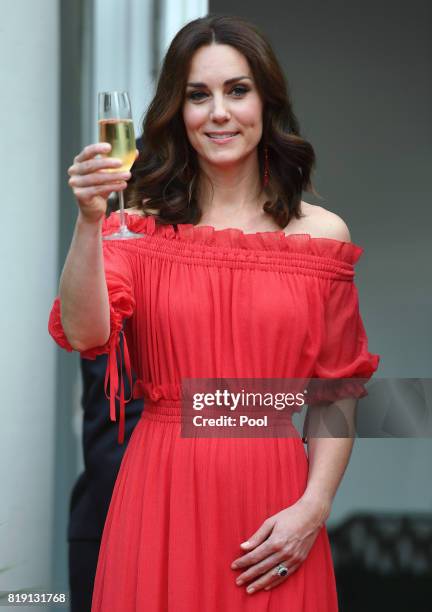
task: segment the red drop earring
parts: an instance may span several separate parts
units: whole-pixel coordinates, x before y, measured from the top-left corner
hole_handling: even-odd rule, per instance
[[[268,186],[269,180],[269,169],[268,152],[268,148],[266,145],[264,148],[264,177],[263,184],[264,188]]]

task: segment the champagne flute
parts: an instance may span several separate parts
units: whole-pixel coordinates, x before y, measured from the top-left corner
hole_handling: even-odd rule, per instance
[[[104,169],[105,172],[128,172],[134,163],[136,147],[130,100],[127,92],[110,91],[98,93],[99,112],[98,116],[99,134],[99,142],[108,142],[111,146],[111,151],[108,156],[120,159],[123,163],[120,168]],[[103,237],[104,240],[110,240],[140,238],[145,235],[132,232],[127,228],[123,191],[119,191],[120,211],[120,226],[117,232]]]

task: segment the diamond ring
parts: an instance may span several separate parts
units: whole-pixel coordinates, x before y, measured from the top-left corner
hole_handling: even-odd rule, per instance
[[[277,574],[282,577],[282,576],[286,576],[288,573],[288,571],[287,567],[282,564],[279,564],[277,567]]]

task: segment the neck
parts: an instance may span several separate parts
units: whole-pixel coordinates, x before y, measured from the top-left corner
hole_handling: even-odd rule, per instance
[[[265,200],[265,195],[261,188],[257,156],[256,153],[240,163],[232,166],[221,167],[204,163],[200,163],[200,176],[197,193],[199,205],[202,212],[202,222],[209,223],[214,225],[223,224],[227,222],[243,224],[262,215],[262,207]]]

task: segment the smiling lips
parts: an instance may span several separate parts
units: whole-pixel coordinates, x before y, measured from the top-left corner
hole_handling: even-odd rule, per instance
[[[229,141],[239,133],[237,132],[224,132],[220,131],[222,132],[214,132],[206,133],[207,136],[211,139],[215,141],[222,142],[220,143]]]

